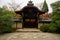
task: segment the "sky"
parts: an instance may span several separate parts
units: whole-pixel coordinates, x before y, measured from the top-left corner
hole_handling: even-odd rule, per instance
[[[0,0],[0,6],[7,5],[7,4],[12,2],[13,1],[17,3],[18,4],[20,4],[21,2],[21,5],[22,9],[25,5],[26,7],[26,3],[27,4],[29,0]],[[51,5],[50,4],[55,2],[60,0],[46,0],[47,3],[49,8],[49,13],[53,12],[52,11]],[[39,4],[43,3],[45,1],[43,0],[32,0],[35,6],[39,7]]]

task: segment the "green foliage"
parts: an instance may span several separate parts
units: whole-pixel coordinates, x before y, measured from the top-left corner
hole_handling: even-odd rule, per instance
[[[40,30],[44,32],[47,32],[48,30],[48,25],[45,25],[44,23],[44,25],[40,27]]]
[[[13,12],[6,10],[2,8],[0,8],[0,33],[3,33],[12,32],[13,30],[12,26],[14,22],[12,20],[13,16]]]
[[[42,31],[47,31],[48,32],[60,33],[60,1],[51,4],[53,9],[53,12],[52,12],[52,22],[49,24],[48,29],[46,30],[47,25],[43,25],[41,29],[42,29]],[[48,31],[47,30],[48,30]]]
[[[52,4],[51,5],[53,9],[52,20],[53,23],[54,21],[54,25],[55,24],[57,28],[57,32],[60,33],[60,1],[58,1]]]
[[[48,4],[47,6],[46,0],[45,0],[43,6],[42,11],[44,12],[48,12],[49,11],[48,8]]]
[[[47,25],[45,24],[41,26],[40,29],[41,31],[46,32],[50,32],[55,33],[57,30],[57,26],[56,28],[55,24],[49,24]]]
[[[48,31],[49,30],[48,32],[56,32],[57,30],[57,28],[54,23],[50,24],[49,25]]]

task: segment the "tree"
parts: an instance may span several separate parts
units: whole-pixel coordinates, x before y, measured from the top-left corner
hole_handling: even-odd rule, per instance
[[[8,3],[9,7],[11,10],[12,11],[14,12],[14,16],[13,14],[14,18],[20,18],[22,16],[20,15],[15,13],[15,11],[20,10],[21,6],[20,8],[21,3],[19,4],[15,2],[17,1],[13,0],[12,1],[11,3]]]
[[[53,22],[60,21],[60,2],[59,4],[60,1],[56,2],[52,4],[51,5],[53,9],[53,13],[52,16]]]
[[[6,10],[9,10],[7,5],[3,5],[2,8]]]
[[[42,27],[40,29],[44,32],[48,31],[47,32],[60,33],[60,1],[58,1],[56,2],[51,4],[53,10],[52,15],[52,20],[50,24],[49,25],[45,25],[41,26]],[[47,29],[46,30],[46,28],[47,28]]]
[[[0,8],[0,33],[12,32],[13,30],[12,26],[14,22],[12,20],[13,16],[13,12],[6,10],[2,8]]]
[[[56,2],[51,4],[51,5],[53,9],[52,16],[52,24],[53,22],[58,29],[57,30],[60,34],[60,1],[58,1]]]
[[[42,11],[47,13],[48,11],[48,6],[46,2],[46,0],[45,0],[42,8]]]
[[[14,2],[16,1],[12,0],[12,3],[8,3],[8,4],[10,7],[9,8],[13,11],[15,12],[18,8],[20,11],[20,6],[21,4],[22,3],[18,4]]]

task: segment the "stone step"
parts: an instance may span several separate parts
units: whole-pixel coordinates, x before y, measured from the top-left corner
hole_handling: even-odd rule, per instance
[[[25,28],[21,29],[17,29],[16,32],[40,32],[40,30],[35,28]]]

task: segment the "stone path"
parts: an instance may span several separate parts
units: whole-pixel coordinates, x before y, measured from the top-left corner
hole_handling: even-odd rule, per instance
[[[3,35],[0,35],[0,40],[60,40],[60,34],[55,34],[49,33],[37,32],[14,32],[16,33],[11,33]]]

